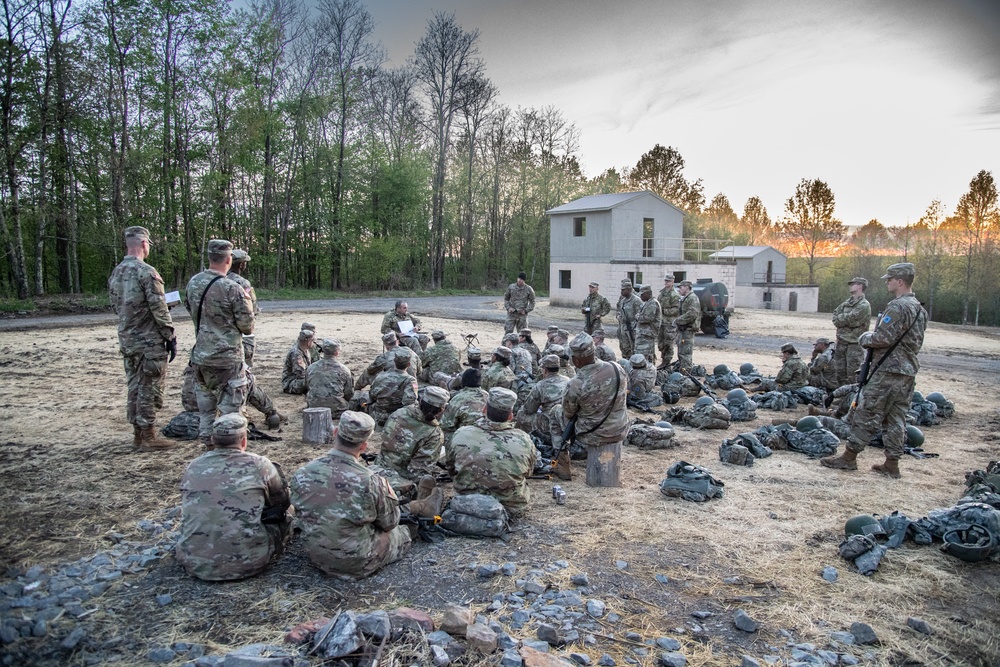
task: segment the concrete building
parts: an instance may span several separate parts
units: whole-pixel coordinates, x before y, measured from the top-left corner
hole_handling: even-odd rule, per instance
[[[808,312],[818,312],[818,285],[798,285],[786,283],[787,257],[772,246],[728,246],[710,256],[719,259],[730,259],[736,262],[735,289],[730,291],[731,303],[739,307]]]
[[[651,192],[644,191],[587,196],[546,211],[550,218],[550,304],[578,307],[588,293],[588,285],[592,280],[601,283],[601,291],[613,304],[617,300],[621,279],[628,278],[635,283],[651,283],[656,293],[662,286],[664,274],[673,274],[677,281],[707,279],[725,283],[731,295],[736,285],[736,262],[719,248],[727,242],[721,241],[683,238],[683,211]]]

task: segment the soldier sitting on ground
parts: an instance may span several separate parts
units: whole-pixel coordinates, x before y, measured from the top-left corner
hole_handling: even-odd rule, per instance
[[[815,341],[811,360],[808,366],[809,374],[809,385],[831,392],[838,387],[837,371],[833,359],[834,349],[829,338],[821,337]]]
[[[570,380],[559,373],[559,359],[554,355],[547,355],[542,359],[541,366],[543,373],[542,378],[532,386],[527,398],[517,416],[517,422],[525,431],[534,433],[544,444],[551,444],[553,449],[560,449],[564,425],[562,419],[562,401]]]
[[[481,417],[485,408],[488,395],[486,391],[481,389],[481,372],[477,369],[469,368],[461,374],[462,388],[453,395],[439,420],[445,439],[445,448],[447,453],[451,437],[459,428],[473,424]]]
[[[526,350],[532,355],[533,364],[537,365],[541,358],[541,353],[538,347],[533,343],[532,336],[532,329],[524,328],[518,332],[518,341],[517,346]]]
[[[534,377],[537,370],[537,364],[533,359],[531,353],[525,348],[518,346],[519,335],[512,333],[510,334],[505,334],[502,340],[502,345],[510,350],[511,360],[510,368],[514,372],[515,376],[524,376],[529,379]]]
[[[332,419],[339,419],[340,415],[348,409],[350,401],[354,394],[354,379],[350,369],[339,361],[340,345],[339,341],[332,339],[324,339],[320,345],[322,357],[309,366],[306,373],[306,405],[311,408],[325,407],[330,408]]]
[[[790,343],[786,343],[781,346],[781,357],[783,365],[774,379],[764,379],[759,386],[759,391],[778,391],[782,392],[795,390],[804,387],[808,384],[809,370],[805,363],[798,355],[796,348]]]
[[[299,333],[296,344],[290,349],[285,358],[281,381],[283,393],[292,394],[306,394],[306,371],[311,362],[310,351],[315,336],[314,332],[304,328]]]
[[[310,331],[314,334],[309,349],[309,364],[314,363],[320,358],[321,354],[318,342],[319,340],[316,334],[316,325],[309,322],[303,322],[299,329],[303,331]]]
[[[628,407],[639,410],[648,411],[662,403],[661,396],[654,391],[656,380],[656,370],[651,362],[642,354],[636,353],[629,359],[628,378],[628,388],[627,403]]]
[[[406,372],[410,362],[411,351],[403,348],[394,351],[391,356],[392,366],[387,370],[376,377],[370,391],[370,398],[369,411],[378,426],[384,426],[389,416],[401,407],[414,403],[417,399],[417,381]]]
[[[488,391],[494,387],[500,387],[512,390],[516,377],[510,367],[511,359],[511,352],[509,348],[501,346],[495,349],[491,357],[491,362],[489,366],[483,374],[481,383],[484,390]]]
[[[569,353],[566,347],[560,344],[554,344],[549,347],[548,354],[555,355],[560,360],[560,367],[559,374],[569,379],[573,379],[576,375],[576,369],[570,363],[570,358]]]
[[[450,397],[447,391],[439,387],[428,386],[419,390],[417,402],[403,407],[392,413],[386,422],[382,437],[381,451],[378,460],[378,465],[392,471],[396,475],[406,480],[414,481],[425,475],[435,476],[439,471],[437,466],[443,443],[443,435],[438,419],[445,409]]]
[[[611,362],[615,362],[617,358],[615,353],[609,345],[605,341],[605,331],[602,329],[595,329],[592,335],[595,346],[595,356],[602,361]]]
[[[187,467],[181,480],[181,527],[176,549],[176,558],[189,574],[203,580],[235,580],[255,575],[264,569],[272,557],[280,555],[287,540],[294,509],[290,504],[288,487],[278,466],[265,457],[247,452],[247,421],[236,412],[218,417],[212,424],[211,449],[192,461]]]
[[[435,344],[422,353],[421,358],[422,369],[417,378],[425,382],[430,382],[436,372],[440,372],[449,375],[460,373],[462,369],[458,349],[448,340],[445,332],[437,330],[430,334]]]

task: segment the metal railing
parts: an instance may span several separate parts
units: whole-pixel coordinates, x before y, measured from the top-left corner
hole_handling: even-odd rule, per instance
[[[707,263],[714,262],[730,262],[736,260],[732,252],[721,253],[723,249],[733,244],[731,240],[692,238],[619,238],[613,240],[611,260],[637,260],[692,261]],[[715,258],[710,256],[719,253]]]
[[[776,284],[784,284],[786,281],[786,274],[773,272],[769,273],[765,272],[755,272],[753,278],[753,283]]]

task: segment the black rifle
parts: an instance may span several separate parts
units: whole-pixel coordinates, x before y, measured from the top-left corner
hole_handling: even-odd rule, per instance
[[[688,370],[680,367],[680,360],[678,359],[670,365],[672,370],[680,373],[691,380],[697,387],[707,395],[713,398],[717,398],[717,393],[702,382]]]
[[[401,525],[410,525],[415,526],[418,538],[422,541],[427,542],[439,542],[444,539],[445,535],[438,526],[442,520],[440,516],[428,517],[424,517],[407,512],[401,513],[399,523]]]
[[[592,332],[592,320],[591,315],[590,308],[585,308],[585,329],[588,333]]]

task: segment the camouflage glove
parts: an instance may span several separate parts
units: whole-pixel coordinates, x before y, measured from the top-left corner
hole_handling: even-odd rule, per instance
[[[168,363],[173,361],[176,356],[177,346],[177,342],[176,338],[172,338],[172,339],[165,341],[164,346],[168,354]]]

